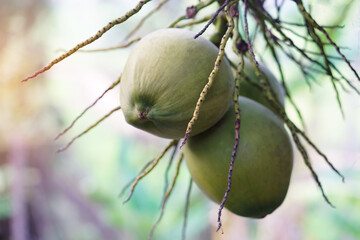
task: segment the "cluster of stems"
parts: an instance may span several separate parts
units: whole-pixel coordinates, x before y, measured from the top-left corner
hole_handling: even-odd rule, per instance
[[[309,86],[316,81],[315,75],[321,74],[328,77],[333,87],[340,110],[344,115],[340,95],[341,89],[348,92],[348,88],[360,95],[360,91],[354,82],[347,78],[337,66],[336,61],[343,61],[352,72],[355,78],[360,82],[360,77],[349,60],[342,52],[342,47],[338,46],[332,38],[327,29],[341,28],[341,26],[325,26],[318,23],[304,5],[302,0],[294,0],[285,4],[295,4],[302,19],[302,23],[292,23],[281,18],[281,12],[286,1],[275,1],[276,13],[271,15],[264,6],[264,0],[204,0],[187,8],[182,15],[169,24],[168,27],[183,28],[206,23],[200,32],[193,37],[197,38],[207,30],[208,26],[214,23],[217,27],[211,39],[219,48],[219,52],[206,84],[201,92],[181,145],[185,145],[199,116],[200,110],[207,93],[212,86],[221,62],[226,56],[225,46],[232,41],[232,50],[238,56],[239,64],[230,63],[236,71],[234,95],[235,128],[233,153],[229,162],[228,185],[224,192],[224,196],[218,212],[218,230],[221,229],[221,214],[231,190],[231,179],[239,142],[241,123],[240,107],[237,103],[241,86],[241,80],[249,81],[249,77],[244,73],[244,56],[250,59],[260,83],[251,83],[260,89],[277,114],[284,122],[290,132],[296,146],[319,188],[326,202],[333,206],[326,195],[316,172],[313,168],[306,149],[304,143],[312,147],[339,176],[344,180],[343,176],[332,164],[324,153],[313,143],[305,132],[305,125],[301,112],[292,97],[283,68],[283,62],[279,58],[285,56],[290,61],[297,65],[304,76],[304,80]],[[100,38],[113,27],[126,21],[141,10],[143,6],[152,0],[144,0],[138,2],[135,7],[122,16],[110,22],[91,37],[82,42],[52,61],[41,69],[22,81],[27,81],[50,69],[55,65],[76,52],[87,52],[108,51],[127,47],[139,41],[141,37],[135,37],[129,40],[151,16],[160,11],[169,0],[161,0],[157,6],[141,19],[131,32],[124,38],[124,43],[114,47],[101,49],[83,50],[82,48]],[[277,66],[281,82],[288,100],[296,112],[302,124],[301,129],[293,122],[279,102],[266,77],[262,75],[259,69],[259,59],[263,60],[259,54],[261,48],[255,43],[260,37],[266,44],[265,49]],[[173,189],[183,157],[180,153],[173,179],[169,187],[167,176],[177,148],[178,140],[172,140],[156,158],[148,163],[137,177],[123,189],[131,188],[129,196],[125,199],[124,203],[130,199],[138,182],[156,167],[158,163],[172,146],[175,149],[170,160],[165,176],[166,182],[160,216],[150,233],[149,238],[151,238],[155,228],[162,218],[166,201]],[[120,83],[121,77],[108,88],[63,131],[55,139],[63,135],[91,108],[109,91]],[[121,109],[121,106],[115,108],[81,133],[75,137],[66,145],[57,151],[64,151],[77,139],[92,129],[114,112]],[[213,4],[218,4],[218,10],[209,15],[201,16],[200,12]],[[188,210],[192,181],[191,179],[186,201],[185,216]],[[249,28],[249,20],[256,22],[256,27],[251,36]],[[328,54],[329,48],[333,48],[338,56]],[[298,40],[303,39],[304,46],[299,46]],[[304,35],[297,28],[306,30]],[[183,224],[186,226],[186,216]],[[182,236],[185,238],[185,229]]]

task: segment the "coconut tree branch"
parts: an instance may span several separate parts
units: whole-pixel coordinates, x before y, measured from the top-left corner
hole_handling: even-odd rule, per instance
[[[196,14],[202,9],[209,6],[216,1],[214,0],[208,0],[204,1],[200,1],[197,5],[191,6],[191,7],[195,13]],[[169,24],[168,28],[172,28],[176,26],[177,24],[183,20],[188,19],[187,15],[184,15],[177,18],[177,19],[170,24]]]
[[[129,201],[133,193],[136,186],[140,180],[153,170],[160,160],[171,147],[177,144],[178,140],[172,140],[164,149],[149,166],[139,175],[138,175],[134,181],[131,186],[130,193],[127,198],[123,201],[123,205],[124,204]]]
[[[120,76],[117,81],[116,81],[100,95],[93,103],[86,108],[72,121],[70,125],[57,135],[54,139],[55,141],[71,129],[78,120],[90,109],[109,91],[119,84],[121,80],[121,74]]]
[[[190,135],[192,128],[198,118],[201,106],[209,89],[210,89],[212,85],[216,75],[219,70],[220,65],[223,57],[225,53],[225,47],[228,40],[233,29],[233,25],[229,23],[228,26],[227,30],[222,39],[221,42],[218,55],[215,61],[214,67],[208,78],[208,82],[204,87],[196,104],[192,119],[189,122],[186,131],[185,136],[181,144],[180,148],[185,144],[187,140]],[[225,12],[228,11],[228,6],[225,8]]]
[[[247,15],[248,13],[248,0],[244,0],[245,9],[244,10],[244,24],[245,24],[244,28],[247,41],[252,60],[253,60],[258,68],[258,64],[259,65],[255,57],[255,56],[252,44],[251,44],[249,32],[248,25]]]
[[[265,96],[272,105],[288,127],[291,133],[293,139],[297,147],[303,158],[306,165],[310,171],[315,181],[319,187],[323,196],[325,200],[330,206],[334,207],[327,197],[325,193],[321,183],[317,175],[312,166],[307,153],[303,145],[300,141],[298,134],[303,134],[303,136],[307,136],[303,132],[299,130],[296,126],[288,117],[281,105],[267,86],[267,82],[261,75],[254,62],[253,63],[255,69],[255,73],[260,80],[261,85],[262,85]],[[326,162],[335,170],[335,172],[342,176],[333,166],[325,157]],[[314,147],[315,145],[306,137],[305,139],[310,145]],[[319,155],[324,156],[324,153]],[[318,151],[317,147],[314,149]]]
[[[263,38],[264,38],[267,44],[270,49],[272,56],[276,63],[277,64],[280,75],[281,82],[284,89],[286,95],[296,112],[301,122],[303,129],[305,129],[305,123],[301,113],[298,107],[292,98],[292,97],[286,83],[284,75],[281,64],[274,46],[274,42],[271,42],[271,38],[268,37],[268,31],[269,31],[265,24],[261,22],[260,24],[261,30],[263,34]]]
[[[164,187],[164,197],[168,188],[169,181],[168,176],[169,178],[169,172],[171,167],[177,151],[177,147],[178,143],[177,142],[174,146],[174,149],[170,157],[169,162],[165,171],[164,177],[165,175],[164,184],[165,182]]]
[[[110,47],[106,48],[90,49],[82,49],[78,50],[78,52],[90,53],[97,52],[102,52],[115,50],[124,48],[128,47],[134,43],[142,39],[140,37],[136,37],[129,41],[124,43],[117,46]]]
[[[307,22],[308,23],[307,26],[310,26],[319,30],[323,33],[329,42],[331,43],[338,53],[343,59],[359,81],[360,81],[360,77],[356,70],[353,67],[349,61],[341,51],[339,47],[331,38],[325,29],[316,22],[313,18],[305,9],[305,8],[302,3],[302,0],[293,0],[295,1],[297,5],[299,10]]]
[[[90,126],[85,130],[81,133],[75,137],[70,140],[72,141],[69,142],[63,147],[57,150],[56,153],[59,153],[64,151],[70,147],[74,142],[76,140],[82,136],[87,133],[94,128],[104,120],[110,116],[113,113],[121,109],[121,107],[120,106],[113,109],[108,113],[96,122]]]
[[[122,197],[127,189],[129,188],[136,179],[138,177],[135,177],[131,180],[123,187],[118,195],[118,197]],[[137,176],[138,176],[144,172],[147,167],[155,161],[155,159],[151,159],[153,160],[148,161],[143,167],[140,172]]]
[[[126,13],[123,16],[111,21],[96,33],[96,34],[82,42],[78,44],[73,48],[52,61],[40,70],[22,80],[22,82],[25,82],[33,78],[34,78],[40,74],[43,73],[51,68],[56,64],[60,62],[66,58],[70,56],[81,48],[86,46],[90,44],[98,39],[105,33],[111,29],[111,28],[124,22],[141,10],[142,7],[147,3],[151,1],[152,0],[142,0],[136,5],[137,6]]]
[[[235,116],[235,129],[234,144],[232,153],[230,163],[228,174],[228,184],[218,210],[218,217],[217,221],[218,223],[218,227],[216,231],[222,230],[222,224],[221,219],[222,211],[228,198],[231,188],[232,178],[232,174],[237,153],[240,138],[241,116],[240,112],[241,112],[238,100],[240,93],[240,80],[243,76],[244,68],[244,56],[237,48],[236,43],[240,40],[240,36],[238,32],[238,15],[236,15],[232,18],[228,16],[229,24],[234,24],[233,37],[233,49],[240,59],[239,63],[237,67],[237,73],[235,79],[235,86],[234,90],[233,97]]]
[[[298,149],[303,157],[304,161],[320,189],[325,200],[329,205],[334,206],[330,202],[325,193],[317,175],[312,166],[309,160],[308,154],[299,139],[297,134],[300,134],[300,130],[293,123],[288,117],[281,105],[276,98],[272,90],[269,86],[269,84],[266,80],[261,74],[258,68],[254,58],[250,56],[250,58],[252,61],[256,75],[260,81],[263,91],[264,95],[276,110],[279,116],[283,119],[285,123],[288,127],[295,142]],[[264,9],[260,10],[255,6],[251,6],[252,10],[257,14],[261,14],[262,17],[269,20],[274,28],[289,42],[290,42],[290,46],[294,47],[297,49],[308,58],[310,58],[302,51],[284,34],[283,34],[281,30]]]
[[[226,0],[224,4],[220,6],[220,7],[215,13],[213,16],[203,28],[200,32],[195,35],[194,38],[195,39],[202,35],[210,25],[216,18],[221,11],[229,4],[231,0]]]
[[[169,0],[162,0],[158,5],[144,16],[133,29],[125,38],[125,40],[129,39],[132,36],[140,29],[147,19],[148,19],[155,13],[160,10],[162,6],[166,4]]]
[[[182,28],[191,26],[199,24],[210,20],[212,16],[213,15],[210,15],[206,16],[200,19],[196,20],[181,24],[174,25],[173,27],[176,28]]]
[[[306,27],[306,25],[301,23],[288,22],[288,21],[281,20],[281,23],[284,24],[295,26],[300,27]],[[323,28],[344,28],[344,26],[342,25],[322,25]]]
[[[156,228],[160,222],[163,216],[165,208],[165,206],[169,197],[172,192],[179,174],[180,168],[183,158],[183,154],[181,154],[178,159],[176,166],[175,174],[174,174],[171,185],[170,186],[165,194],[163,198],[161,209],[161,212],[159,217],[153,226],[149,234],[148,239],[149,240],[151,240],[153,235]]]

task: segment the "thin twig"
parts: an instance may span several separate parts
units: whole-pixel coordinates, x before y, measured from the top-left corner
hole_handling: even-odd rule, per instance
[[[134,181],[135,181],[136,177],[135,177],[126,184],[124,186],[120,192],[118,196],[118,197],[122,197],[127,189],[131,186]],[[156,160],[155,159],[151,159],[153,160],[148,161],[143,167],[140,172],[137,176],[138,176],[144,172],[147,167],[152,163]]]
[[[217,220],[218,224],[217,233],[221,229],[223,234],[222,224],[221,219],[222,211],[228,198],[231,188],[232,178],[232,174],[233,170],[239,143],[240,137],[241,116],[240,112],[241,112],[239,103],[238,101],[240,93],[240,81],[242,77],[244,70],[244,55],[240,53],[236,46],[236,43],[240,37],[238,33],[238,24],[237,26],[238,18],[234,16],[234,19],[228,18],[229,24],[234,24],[234,30],[233,49],[239,57],[240,59],[239,63],[237,67],[237,73],[235,79],[235,86],[234,90],[233,97],[235,116],[235,125],[234,130],[235,134],[234,138],[234,144],[232,153],[230,163],[228,174],[228,184],[218,210],[218,218]]]
[[[170,169],[172,164],[177,151],[177,144],[175,144],[174,147],[174,149],[169,160],[169,162],[165,171],[165,175],[164,173],[165,178],[164,191],[164,197],[168,188],[169,180],[168,178]]]
[[[213,16],[203,28],[203,29],[198,32],[200,33],[198,33],[194,36],[194,40],[195,39],[202,35],[210,25],[216,18],[221,11],[229,4],[231,0],[226,0],[224,4],[220,6],[220,7],[215,13]]]
[[[158,5],[142,18],[134,28],[125,38],[125,40],[129,39],[131,36],[139,30],[148,18],[149,18],[155,13],[164,5],[170,0],[162,0]]]
[[[255,67],[255,73],[257,77],[258,77],[263,88],[264,94],[265,96],[275,109],[279,116],[283,119],[285,123],[288,127],[290,131],[294,141],[303,158],[306,165],[310,171],[315,181],[319,187],[323,196],[325,200],[329,205],[333,207],[326,195],[319,179],[310,162],[307,152],[298,138],[299,130],[296,126],[288,117],[281,105],[278,101],[269,87],[268,84],[261,74],[256,66],[255,61],[251,58]],[[310,58],[294,44],[292,40],[287,37],[281,30],[268,13],[264,10],[259,10],[256,6],[252,5],[252,10],[259,14],[261,14],[264,18],[267,21],[280,33],[285,40],[302,53],[306,57],[311,61],[315,61]],[[327,69],[322,64],[321,66]]]
[[[320,151],[318,147],[308,138],[306,134],[294,125],[294,127],[296,130],[310,145],[319,155],[323,157],[326,162],[331,168],[334,172],[336,172],[338,176],[340,176],[343,182],[345,181],[345,177],[340,173],[328,159],[326,155]]]
[[[174,21],[170,24],[169,24],[168,28],[174,28],[177,24],[183,20],[187,19],[186,18],[186,16],[181,16],[179,17]]]
[[[316,45],[317,47],[317,42],[313,39],[310,38],[307,34],[303,35],[304,34],[299,33],[299,30],[294,30],[290,28],[283,26],[278,26],[282,29],[291,33],[297,37],[304,40],[305,41],[309,42]],[[323,42],[321,43],[325,46],[331,46],[331,44],[327,42]]]
[[[307,26],[309,27],[310,26],[319,30],[324,34],[327,40],[331,43],[338,53],[343,59],[347,64],[348,66],[352,71],[355,75],[358,80],[360,81],[360,77],[356,70],[353,67],[349,61],[343,54],[340,49],[340,48],[330,37],[326,30],[314,20],[310,14],[306,11],[304,6],[303,5],[301,0],[294,0],[297,4],[299,10],[307,22]]]
[[[141,0],[136,6],[136,7],[129,11],[123,16],[116,19],[110,22],[106,25],[94,35],[93,36],[78,44],[73,48],[52,61],[40,70],[22,80],[22,82],[25,82],[52,68],[54,65],[60,62],[71,55],[77,51],[81,48],[90,44],[101,37],[102,35],[108,31],[113,27],[124,22],[141,10],[142,7],[147,3],[151,1],[152,0]]]
[[[72,128],[77,121],[90,109],[102,98],[105,94],[119,84],[121,80],[121,74],[120,76],[117,81],[116,81],[100,95],[93,103],[86,108],[74,119],[70,125],[57,135],[54,139],[55,140],[56,140],[63,135]]]
[[[248,44],[249,50],[251,54],[251,56],[257,67],[259,66],[259,65],[255,57],[254,51],[252,46],[249,33],[248,24],[247,16],[248,10],[248,0],[245,0],[244,2],[245,6],[244,13],[244,17],[245,31],[246,37]]]
[[[307,27],[306,24],[297,23],[289,22],[281,20],[280,23],[281,23],[294,26],[303,27]],[[344,25],[322,25],[323,28],[344,28]]]
[[[262,32],[263,32],[263,37],[267,43],[270,49],[272,56],[276,63],[277,64],[280,75],[282,85],[284,89],[286,95],[288,99],[292,105],[295,110],[302,125],[303,129],[305,129],[305,123],[301,113],[298,107],[294,101],[287,86],[281,64],[279,59],[275,48],[273,44],[271,44],[270,40],[274,38],[269,38],[267,34],[269,30],[266,25],[262,22],[260,24]],[[271,32],[270,35],[271,37]],[[273,43],[275,42],[274,40]]]
[[[160,222],[163,216],[165,208],[165,206],[169,197],[172,192],[176,182],[177,178],[179,174],[180,168],[183,158],[183,154],[181,154],[178,159],[178,161],[176,165],[176,170],[171,184],[169,188],[165,194],[163,199],[161,208],[161,212],[159,217],[153,226],[149,234],[148,239],[149,240],[151,240],[154,232],[157,226]]]
[[[228,175],[228,183],[227,188],[224,195],[219,207],[218,214],[218,227],[216,231],[218,231],[223,228],[222,227],[221,217],[222,211],[228,198],[231,188],[232,178],[232,174],[237,153],[240,137],[241,116],[240,111],[240,107],[238,101],[240,86],[240,81],[241,73],[243,70],[244,65],[244,61],[242,61],[239,65],[236,80],[236,86],[234,92],[234,98],[235,122],[235,137],[233,149],[229,168]]]
[[[340,97],[340,94],[337,88],[334,76],[333,75],[332,70],[330,64],[330,60],[329,60],[324,47],[320,38],[316,32],[313,26],[309,23],[308,24],[308,31],[310,35],[316,42],[323,56],[323,57],[325,64],[327,74],[330,76],[333,87],[336,94],[337,101],[343,117],[344,117],[344,113]]]
[[[317,52],[306,49],[303,49],[303,51],[304,51],[311,54],[318,56],[322,56],[322,53]],[[330,59],[339,60],[343,60],[342,58],[337,56],[328,55],[326,56]]]
[[[212,16],[213,15],[208,15],[210,16],[206,16],[200,19],[196,20],[181,24],[175,25],[174,28],[181,28],[191,26],[205,22],[210,20]]]
[[[136,178],[132,184],[129,195],[128,196],[123,202],[123,204],[124,204],[129,201],[133,193],[136,186],[140,180],[153,170],[160,160],[170,148],[176,144],[177,144],[178,140],[172,140],[164,149],[149,166],[139,175]]]
[[[72,141],[69,142],[63,147],[57,150],[56,153],[62,152],[69,148],[73,143],[74,141],[90,131],[90,130],[94,128],[100,123],[107,118],[113,113],[121,109],[120,105],[119,107],[117,107],[112,110],[107,114],[100,119],[85,130],[81,133],[75,137],[70,140]]]
[[[204,1],[200,1],[197,5],[193,6],[196,9],[194,9],[197,14],[201,9],[202,9],[210,5],[216,1],[214,0],[208,0]],[[177,19],[170,24],[169,24],[168,28],[172,28],[176,25],[183,20],[187,19],[186,16],[187,15],[184,15],[177,18]]]
[[[92,49],[86,50],[87,49],[82,50],[78,50],[78,52],[89,53],[98,52],[102,52],[115,50],[125,48],[142,39],[139,37],[137,37],[127,42],[116,46],[105,48]]]
[[[219,70],[222,59],[225,53],[225,47],[228,40],[233,29],[233,25],[229,23],[226,32],[222,38],[219,48],[219,50],[218,55],[214,64],[214,67],[212,71],[209,76],[208,81],[204,87],[196,104],[195,110],[194,111],[193,116],[189,122],[186,131],[185,136],[181,144],[180,149],[185,144],[187,140],[190,135],[192,128],[198,118],[201,106],[209,89],[210,89],[212,85],[216,75]],[[225,12],[227,12],[227,8],[225,8]]]
[[[255,73],[259,78],[264,91],[265,96],[275,109],[279,116],[283,119],[285,123],[288,127],[291,133],[293,139],[297,147],[301,154],[306,165],[310,171],[322,194],[325,200],[330,206],[334,207],[327,197],[325,193],[321,183],[317,175],[312,166],[306,150],[305,149],[298,136],[298,135],[301,131],[296,126],[288,117],[281,105],[275,97],[270,88],[267,87],[267,84],[259,72],[255,67]],[[318,151],[317,147],[314,149]],[[307,140],[309,139],[304,139]]]

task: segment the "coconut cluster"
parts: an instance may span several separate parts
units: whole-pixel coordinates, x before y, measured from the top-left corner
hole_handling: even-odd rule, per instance
[[[198,100],[212,70],[218,54],[218,48],[208,40],[202,37],[194,39],[195,33],[184,29],[163,29],[145,36],[133,49],[125,66],[121,79],[120,101],[125,118],[128,123],[143,130],[164,138],[178,139],[184,136],[188,123],[191,119]],[[245,217],[261,218],[272,212],[282,204],[287,192],[292,171],[293,157],[290,139],[281,119],[277,117],[259,89],[253,84],[242,82],[238,102],[241,112],[241,120],[239,145],[232,174],[232,186],[225,207],[234,213]],[[218,203],[222,200],[228,184],[228,172],[234,144],[235,115],[233,103],[234,77],[229,62],[223,58],[213,84],[200,108],[199,116],[183,149],[188,168],[194,181],[209,198]],[[267,79],[279,102],[284,105],[284,96],[281,86],[276,79],[264,65],[260,65],[260,71]],[[244,74],[253,81],[259,83],[249,60],[245,59]]]
[[[162,29],[145,36],[133,49],[124,68],[121,79],[120,101],[127,122],[136,127],[161,137],[173,139],[178,139],[184,136],[188,123],[191,119],[200,94],[208,80],[209,75],[213,68],[218,52],[217,47],[208,40],[202,37],[195,40],[193,32],[183,29]],[[213,86],[209,91],[203,103],[197,120],[191,133],[193,136],[207,130],[222,118],[232,102],[232,96],[234,80],[229,61],[222,61],[219,67],[219,71],[215,77]]]

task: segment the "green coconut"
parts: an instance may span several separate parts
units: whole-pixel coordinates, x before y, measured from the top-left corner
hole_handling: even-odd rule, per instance
[[[245,81],[247,80],[242,79],[240,83],[240,95],[254,100],[259,103],[260,103],[275,112],[274,107],[269,103],[267,99],[264,95],[260,87],[260,79],[256,76],[254,67],[253,67],[252,63],[248,58],[244,57],[244,74],[251,82]],[[285,93],[282,85],[281,84],[267,67],[263,63],[259,62],[259,68],[260,72],[267,80],[276,97],[280,104],[284,107]],[[234,61],[239,63],[239,60]],[[236,74],[236,71],[233,73]]]
[[[197,101],[204,87],[213,68],[218,52],[218,48],[208,40],[202,37],[194,39],[195,33],[184,29],[163,29],[151,33],[143,38],[132,51],[128,59],[122,74],[121,81],[120,99],[123,112],[128,123],[136,127],[161,137],[176,139],[183,137],[188,123],[192,117]],[[193,136],[204,131],[214,125],[225,114],[231,103],[234,81],[231,67],[227,60],[223,58],[213,84],[206,97],[201,107],[199,117],[192,130],[191,135]]]
[[[280,206],[286,196],[290,180],[293,162],[293,155],[291,142],[281,120],[266,107],[250,99],[243,97],[239,97],[241,115],[240,140],[232,174],[232,186],[225,207],[232,212],[245,217],[262,218],[271,213]],[[218,123],[208,130],[196,136],[189,138],[183,149],[188,168],[194,181],[207,196],[217,203],[221,202],[228,185],[228,174],[234,142],[235,115],[232,107]]]

